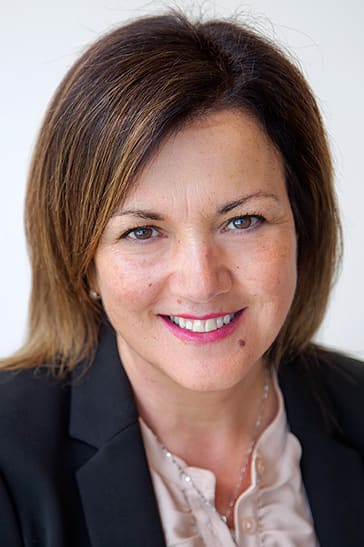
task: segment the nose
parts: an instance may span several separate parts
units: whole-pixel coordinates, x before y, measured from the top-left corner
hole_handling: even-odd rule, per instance
[[[191,241],[179,241],[173,258],[172,273],[170,280],[172,292],[176,297],[196,303],[206,303],[211,301],[219,295],[227,293],[230,291],[232,284],[232,277],[227,258],[223,250],[215,243],[204,240],[198,241],[195,240]]]

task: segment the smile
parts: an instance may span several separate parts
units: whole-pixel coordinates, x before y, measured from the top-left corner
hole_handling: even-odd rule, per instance
[[[217,342],[226,338],[233,334],[239,326],[245,315],[246,307],[234,312],[221,314],[215,313],[210,314],[203,317],[180,316],[174,315],[159,315],[162,322],[172,334],[186,343],[201,344],[208,344],[213,342]]]
[[[202,319],[198,319],[194,320],[176,316],[169,316],[169,319],[179,327],[186,330],[193,332],[202,333],[206,333],[221,329],[224,325],[228,325],[236,315],[236,313],[230,313],[232,314],[227,314],[214,318]]]

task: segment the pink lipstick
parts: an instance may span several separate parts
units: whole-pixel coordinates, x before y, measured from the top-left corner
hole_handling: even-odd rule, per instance
[[[238,311],[238,312],[222,315],[221,312],[197,317],[185,314],[179,315],[178,317],[172,316],[166,316],[160,315],[160,317],[166,327],[178,338],[186,342],[193,342],[199,344],[204,344],[218,341],[228,337],[235,331],[243,315],[244,309]],[[204,330],[206,326],[207,329],[214,329],[207,332],[196,332],[191,329]]]

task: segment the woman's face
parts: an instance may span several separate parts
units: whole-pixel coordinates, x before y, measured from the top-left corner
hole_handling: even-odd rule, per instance
[[[283,166],[280,156],[252,116],[234,111],[221,111],[195,121],[167,140],[139,178],[135,189],[108,222],[95,257],[95,287],[101,296],[105,311],[116,332],[120,354],[127,370],[151,381],[165,380],[188,389],[203,391],[228,389],[245,379],[275,339],[288,313],[296,288],[296,237],[293,217],[286,190]]]

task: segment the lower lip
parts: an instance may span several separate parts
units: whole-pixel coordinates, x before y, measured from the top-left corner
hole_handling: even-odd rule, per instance
[[[228,337],[235,331],[243,315],[244,309],[239,311],[229,323],[216,330],[204,333],[194,332],[180,327],[166,317],[161,315],[160,317],[166,326],[175,336],[184,341],[188,342],[192,342],[200,344],[205,344],[218,341]]]

